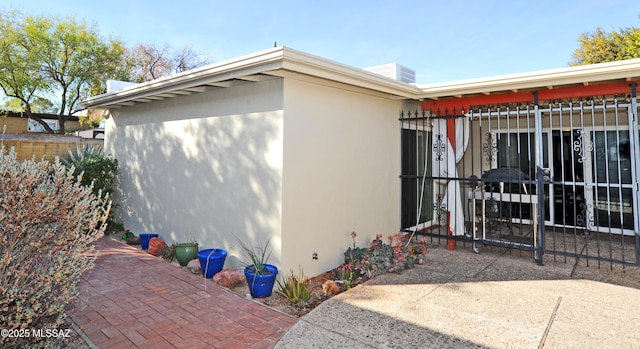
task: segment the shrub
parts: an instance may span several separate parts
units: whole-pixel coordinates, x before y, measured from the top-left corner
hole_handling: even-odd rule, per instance
[[[176,255],[176,251],[175,253],[176,248],[176,244],[174,242],[173,244],[169,246],[162,252],[161,257],[162,259],[167,261],[171,263],[175,257]]]
[[[346,289],[350,289],[352,286],[353,281],[354,277],[353,270],[350,268],[345,267],[345,265],[343,265],[336,268],[336,279],[342,281]]]
[[[15,151],[6,152],[3,145],[0,149],[0,223],[0,283],[0,324],[3,329],[55,329],[60,323],[64,307],[76,294],[76,286],[83,272],[93,267],[93,259],[82,253],[88,250],[88,245],[104,234],[104,222],[110,209],[109,197],[98,197],[92,193],[92,188],[81,185],[73,176],[73,172],[61,164],[57,158],[55,162],[28,160],[17,162]],[[44,346],[52,342],[38,341],[42,338],[4,338],[0,339],[0,347],[31,347]]]
[[[302,303],[306,302],[310,299],[310,295],[309,280],[305,277],[301,268],[300,268],[298,277],[294,274],[292,269],[289,276],[285,277],[283,282],[277,281],[279,288],[276,292],[287,298],[290,302],[295,303]]]
[[[400,272],[405,269],[413,267],[416,259],[413,248],[406,245],[403,241],[404,235],[400,233],[388,237],[389,244],[385,244],[381,239],[382,235],[377,235],[368,248],[357,247],[353,248],[349,247],[345,253],[345,262],[344,269],[348,271],[352,271],[368,279],[389,272]]]
[[[69,160],[61,160],[67,168],[74,168],[73,173],[75,177],[79,179],[81,184],[88,186],[93,185],[93,193],[98,196],[100,192],[105,193],[111,196],[113,192],[118,172],[119,167],[117,159],[104,154],[102,147],[89,144],[82,146],[77,146],[75,153],[69,150]],[[107,231],[119,230],[123,230],[124,226],[115,220],[115,212],[112,211],[107,220]],[[79,177],[82,172],[83,176]]]

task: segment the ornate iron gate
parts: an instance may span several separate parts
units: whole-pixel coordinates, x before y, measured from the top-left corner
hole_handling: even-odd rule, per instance
[[[436,241],[447,241],[450,248],[455,241],[464,245],[469,244],[478,252],[485,246],[498,246],[530,254],[542,264],[544,255],[555,260],[577,259],[589,263],[640,265],[639,179],[640,175],[640,134],[638,128],[638,106],[634,84],[626,95],[538,101],[536,93],[534,102],[475,107],[457,115],[435,116],[429,111],[402,112],[400,116],[402,130],[402,231],[419,232]],[[457,219],[464,216],[462,230]]]

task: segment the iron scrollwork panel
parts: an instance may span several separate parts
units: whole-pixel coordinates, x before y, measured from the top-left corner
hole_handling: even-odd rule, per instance
[[[490,132],[486,132],[486,141],[482,146],[482,150],[486,157],[486,161],[489,163],[492,163],[498,151],[497,146],[497,145]]]
[[[437,134],[434,142],[432,148],[433,148],[434,158],[435,161],[443,161],[444,159],[444,155],[446,151],[446,145],[443,134]]]
[[[579,206],[580,210],[576,217],[576,225],[580,227],[585,227],[588,229],[594,227],[595,221],[594,215],[592,214],[593,210],[593,206],[591,204],[587,204],[581,203]]]
[[[433,204],[433,208],[434,214],[438,223],[442,223],[443,217],[443,215],[445,211],[443,207],[443,203],[444,195],[437,193],[435,198],[435,202]]]
[[[578,129],[576,132],[578,136],[576,140],[573,143],[573,149],[578,155],[577,161],[580,163],[584,163],[587,157],[587,153],[593,151],[593,142],[585,137],[586,135],[584,129]]]

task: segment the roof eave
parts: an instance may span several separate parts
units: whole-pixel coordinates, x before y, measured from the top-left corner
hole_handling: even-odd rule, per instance
[[[140,84],[121,90],[92,97],[81,103],[86,108],[101,108],[105,109],[133,104],[137,101],[153,98],[165,94],[169,94],[209,85],[213,86],[217,83],[259,74],[275,76],[283,76],[282,71],[289,71],[361,87],[388,94],[394,98],[415,99],[422,91],[414,86],[378,75],[364,70],[345,65],[319,57],[284,47],[280,47],[194,69],[186,72]]]
[[[278,69],[280,64],[279,60],[280,54],[278,49],[271,49],[229,60],[193,69],[185,72],[170,76],[159,78],[148,82],[142,83],[120,90],[91,97],[81,102],[82,106],[86,108],[105,108],[123,103],[131,102],[137,99],[147,98],[152,96],[195,87],[232,79],[237,77],[255,74],[263,70]]]
[[[463,80],[451,82],[417,85],[423,92],[419,97],[425,99],[438,99],[448,97],[460,97],[465,95],[498,93],[540,88],[546,88],[550,89],[562,86],[579,84],[586,85],[619,80],[637,80],[640,76],[640,59],[628,60],[540,71],[519,74],[515,74],[476,79]]]

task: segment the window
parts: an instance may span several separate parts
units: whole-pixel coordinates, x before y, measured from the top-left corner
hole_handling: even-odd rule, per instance
[[[42,125],[38,122],[32,119],[28,119],[28,131],[33,132],[45,132],[44,126]],[[44,120],[52,130],[57,131],[60,129],[58,120]]]
[[[594,210],[595,226],[629,229],[633,229],[633,207],[631,182],[632,184],[630,145],[629,134],[628,130],[617,130],[613,131],[593,131],[592,172],[593,182],[597,183],[591,204]]]
[[[401,224],[402,228],[409,228],[415,226],[418,215],[418,210],[420,209],[419,224],[433,220],[433,182],[430,175],[431,167],[431,132],[420,130],[402,129],[402,141],[401,157],[402,161],[401,200]],[[424,193],[423,190],[423,178],[425,174],[427,170],[424,186]],[[422,204],[419,203],[422,196]]]

